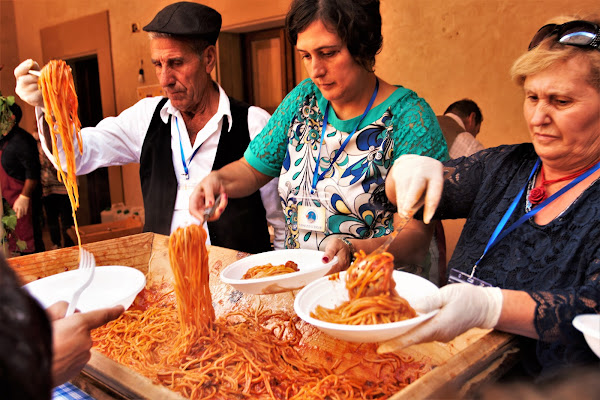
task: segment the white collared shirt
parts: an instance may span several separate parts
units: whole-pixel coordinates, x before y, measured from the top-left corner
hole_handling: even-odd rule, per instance
[[[189,193],[212,169],[222,131],[223,118],[227,118],[231,130],[232,122],[229,98],[219,85],[219,105],[216,113],[197,134],[193,147],[190,142],[189,135],[180,112],[167,101],[160,112],[161,119],[166,123],[171,116],[171,145],[173,164],[178,183],[178,192],[171,225],[171,233],[178,227],[197,221],[189,212]],[[75,143],[75,156],[77,168],[77,175],[83,175],[102,167],[139,163],[143,143],[154,112],[162,97],[154,97],[141,100],[115,117],[108,117],[99,122],[96,127],[82,128],[81,133],[84,152],[80,156],[77,143]],[[278,179],[275,178],[261,189],[261,197],[267,213],[267,220],[273,226],[275,233],[275,248],[283,248],[284,232],[285,224],[277,190]],[[248,111],[248,127],[251,139],[255,137],[266,124],[270,116],[267,112],[260,108],[251,106]],[[40,142],[45,153],[54,165],[51,149],[45,139],[45,135],[40,135]],[[39,133],[44,130],[42,108],[36,107],[36,112]],[[180,152],[180,138],[189,173],[189,179],[186,179]],[[62,149],[62,145],[58,143],[62,165],[66,168],[66,163]],[[201,148],[190,162],[194,149]]]
[[[467,132],[464,123],[460,117],[452,113],[447,113],[443,115],[450,117],[460,125],[465,131],[457,135],[450,149],[448,149],[450,158],[453,159],[461,157],[466,157],[471,155],[485,148],[470,132]]]

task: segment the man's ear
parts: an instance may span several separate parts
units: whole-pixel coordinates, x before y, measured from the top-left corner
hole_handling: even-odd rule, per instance
[[[473,112],[469,114],[469,116],[464,119],[465,127],[466,131],[471,132],[473,132],[472,131],[476,124],[475,119],[475,113]]]
[[[209,75],[212,72],[216,65],[217,57],[216,47],[213,45],[209,45],[205,50],[202,57],[206,67],[206,71]]]

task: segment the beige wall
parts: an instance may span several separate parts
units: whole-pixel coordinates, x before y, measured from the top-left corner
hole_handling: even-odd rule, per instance
[[[522,118],[520,90],[509,80],[508,71],[512,62],[526,47],[533,33],[548,19],[556,15],[572,13],[600,13],[599,0],[580,0],[573,2],[560,0],[382,0],[384,47],[377,61],[376,70],[379,76],[391,83],[400,84],[414,90],[428,101],[436,113],[441,113],[450,102],[465,97],[470,97],[480,104],[484,115],[484,121],[479,139],[487,146],[528,141],[528,134]],[[156,83],[150,62],[147,38],[143,32],[131,33],[131,24],[136,23],[141,27],[150,21],[156,11],[172,1],[158,0],[14,0],[15,31],[6,23],[7,13],[13,12],[9,0],[0,0],[2,29],[0,62],[6,65],[1,73],[0,88],[5,92],[11,92],[14,86],[12,72],[18,60],[29,58],[41,60],[40,29],[93,13],[109,10],[117,110],[121,111],[136,102],[137,72],[143,59],[148,84]],[[204,2],[222,12],[224,29],[236,30],[247,24],[254,25],[282,18],[289,5],[289,0],[208,0]],[[141,203],[136,168],[125,170],[126,202],[133,206]],[[449,247],[453,249],[456,233],[460,226],[449,233]],[[15,51],[6,46],[14,37],[18,56],[14,57]],[[14,35],[7,42],[7,35]]]

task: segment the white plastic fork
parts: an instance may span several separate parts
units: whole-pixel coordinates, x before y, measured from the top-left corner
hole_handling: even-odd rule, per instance
[[[77,303],[81,294],[90,284],[94,276],[96,262],[93,254],[82,248],[80,250],[80,256],[79,267],[78,269],[81,281],[81,286],[75,290],[73,294],[65,315],[67,317],[73,314],[76,308]]]

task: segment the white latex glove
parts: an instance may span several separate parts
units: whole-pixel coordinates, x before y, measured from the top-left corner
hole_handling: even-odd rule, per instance
[[[442,163],[432,158],[418,155],[409,154],[400,156],[394,163],[386,180],[386,194],[393,203],[395,199],[399,215],[411,215],[416,211],[424,204],[423,222],[429,223],[435,212],[440,200],[442,192],[444,180],[444,175]]]
[[[38,77],[27,72],[30,70],[41,70],[36,61],[29,59],[24,61],[15,68],[14,73],[16,80],[16,85],[15,92],[22,100],[33,106],[44,107],[41,89],[40,91],[38,87]]]
[[[426,313],[436,309],[441,309],[434,317],[403,335],[381,344],[378,349],[379,353],[394,351],[419,343],[435,341],[447,342],[466,331],[475,327],[490,329],[495,327],[498,322],[502,309],[503,297],[501,289],[496,287],[482,287],[464,283],[457,283],[444,286],[434,295],[425,297],[411,304],[416,311]]]
[[[21,194],[15,201],[12,207],[16,214],[17,219],[19,219],[27,214],[29,205],[29,198]]]

